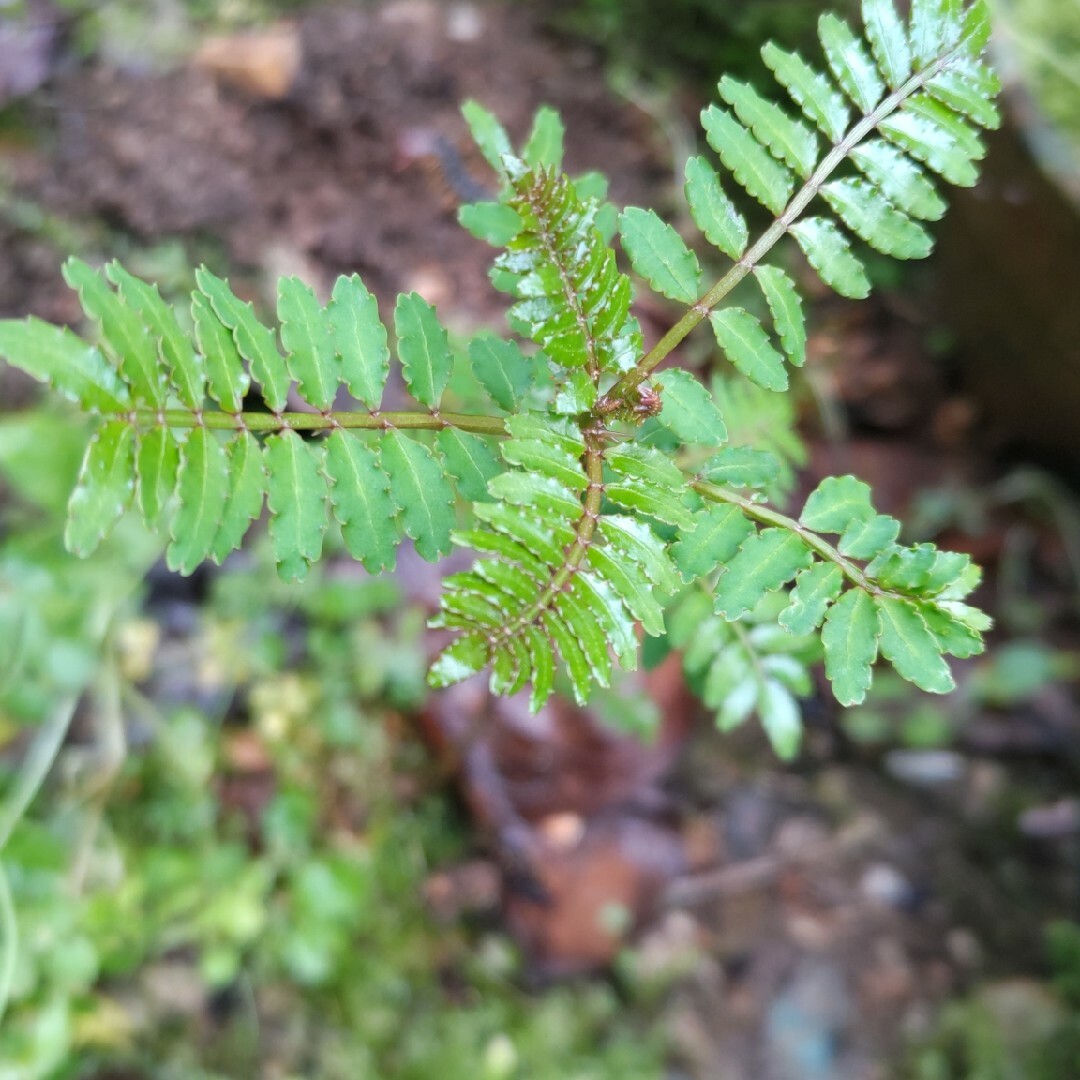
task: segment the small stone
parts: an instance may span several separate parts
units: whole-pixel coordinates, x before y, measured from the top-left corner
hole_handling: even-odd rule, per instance
[[[448,10],[446,21],[446,35],[449,40],[464,43],[475,41],[482,36],[485,25],[483,15],[476,5],[469,3],[456,3]]]
[[[885,769],[896,779],[916,786],[936,787],[957,782],[963,777],[966,769],[966,761],[960,754],[945,750],[894,750],[885,755]]]
[[[1072,798],[1063,798],[1053,803],[1032,807],[1022,813],[1019,819],[1020,830],[1026,835],[1038,839],[1059,839],[1073,835],[1080,831],[1080,800]]]

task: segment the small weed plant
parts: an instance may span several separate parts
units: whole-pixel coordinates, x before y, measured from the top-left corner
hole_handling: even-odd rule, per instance
[[[806,355],[804,306],[783,249],[794,245],[827,286],[846,297],[865,298],[871,287],[857,244],[902,259],[925,257],[933,244],[925,226],[946,210],[931,175],[958,186],[974,185],[984,147],[977,129],[997,126],[996,77],[980,58],[990,32],[986,7],[949,0],[914,0],[906,23],[887,0],[863,0],[861,36],[833,13],[819,19],[824,68],[769,42],[761,52],[786,104],[726,76],[700,119],[714,156],[693,156],[685,165],[685,192],[693,222],[727,266],[710,285],[694,250],[651,209],[612,209],[596,173],[574,179],[562,172],[563,128],[557,113],[542,108],[523,147],[515,149],[496,117],[472,101],[463,107],[471,132],[498,179],[498,197],[461,208],[462,225],[498,249],[491,281],[509,296],[510,339],[483,332],[456,352],[433,307],[414,292],[397,297],[390,335],[371,293],[357,275],[340,277],[325,305],[295,276],[277,283],[277,329],[265,324],[223,279],[201,268],[189,310],[175,310],[116,262],[98,270],[73,257],[63,269],[96,332],[94,342],[34,318],[0,322],[0,356],[77,403],[97,421],[68,508],[66,546],[88,556],[130,508],[168,538],[167,564],[185,575],[234,551],[266,507],[279,575],[299,581],[319,559],[332,521],[352,556],[373,574],[391,569],[405,536],[432,562],[459,546],[477,554],[471,569],[447,577],[434,625],[453,633],[427,677],[441,688],[488,669],[493,693],[515,695],[529,686],[534,710],[561,684],[580,702],[638,662],[642,637],[672,636],[726,729],[757,713],[779,755],[796,753],[801,730],[797,697],[809,691],[808,662],[818,641],[837,701],[847,706],[864,700],[879,653],[905,679],[931,693],[954,686],[946,658],[978,654],[989,619],[965,601],[981,576],[967,555],[898,543],[900,521],[876,511],[868,486],[851,475],[826,478],[794,516],[773,507],[790,464],[768,421]],[[735,373],[708,385],[687,371],[659,366],[704,322]],[[648,350],[631,305],[642,283],[684,310]],[[394,362],[414,405],[402,410],[382,408]],[[755,235],[731,195],[737,185],[762,227]],[[620,269],[612,243],[617,234],[633,276]]]

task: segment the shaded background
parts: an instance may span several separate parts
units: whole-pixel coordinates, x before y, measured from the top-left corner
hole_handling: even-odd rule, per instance
[[[953,199],[932,260],[910,267],[873,259],[874,298],[851,304],[801,278],[812,300],[810,362],[793,406],[807,445],[804,482],[849,468],[872,482],[883,510],[905,516],[911,535],[972,552],[989,572],[979,599],[999,620],[990,656],[957,665],[959,692],[945,701],[884,680],[864,708],[840,711],[820,688],[805,704],[806,748],[794,767],[780,768],[754,725],[720,738],[671,659],[583,711],[557,703],[535,718],[472,687],[428,697],[424,621],[437,596],[439,572],[406,554],[394,576],[376,582],[337,556],[301,587],[279,586],[261,544],[185,581],[164,572],[155,542],[129,528],[86,564],[63,554],[58,533],[84,435],[74,420],[9,370],[0,371],[0,758],[7,797],[0,824],[20,928],[0,1044],[0,1077],[773,1078],[1047,1078],[1080,1075],[1080,843],[1077,619],[1080,519],[1074,488],[1080,466],[1080,223],[1076,214],[1080,13],[1048,0],[999,3],[995,58],[1007,82],[1005,129],[991,137],[983,182]],[[475,96],[522,138],[540,103],[563,111],[570,171],[605,170],[614,203],[651,206],[685,226],[677,179],[697,140],[696,115],[723,71],[759,80],[762,40],[811,45],[818,6],[800,0],[458,4],[403,0],[385,5],[74,1],[0,6],[0,314],[78,323],[80,309],[58,274],[65,255],[120,259],[178,301],[203,261],[267,311],[278,275],[297,273],[325,294],[337,274],[359,271],[386,311],[398,290],[420,291],[458,335],[502,323],[503,304],[485,277],[491,252],[457,227],[455,209],[489,182],[456,108]],[[42,796],[16,826],[9,812],[47,742],[70,725]],[[637,305],[647,337],[657,338],[678,314],[657,299]],[[679,360],[705,370],[717,361],[707,342],[690,339]]]

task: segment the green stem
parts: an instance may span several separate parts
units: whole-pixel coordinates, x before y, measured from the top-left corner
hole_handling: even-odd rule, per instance
[[[691,331],[707,317],[710,311],[740,283],[783,236],[817,194],[827,179],[858,144],[907,99],[947,66],[959,50],[958,46],[912,77],[851,128],[845,137],[831,149],[782,213],[754,244],[702,298],[687,310],[683,315],[639,361],[636,366],[619,379],[598,405],[598,412],[603,415],[613,412],[631,400],[637,388]]]
[[[582,513],[575,526],[575,539],[567,549],[562,562],[543,591],[529,608],[504,628],[497,638],[503,640],[511,638],[524,627],[533,624],[554,602],[562,590],[566,588],[586,556],[598,523],[603,499],[603,477],[604,439],[602,431],[585,430],[584,468],[589,481],[582,504]]]
[[[806,546],[821,558],[837,565],[851,582],[875,596],[890,596],[894,594],[874,583],[864,572],[818,534],[808,529],[797,520],[756,502],[734,490],[697,479],[689,485],[707,500],[738,506],[747,517],[762,524],[781,528],[797,534]]]
[[[448,412],[423,412],[415,411],[311,413],[292,412],[278,413],[257,412],[233,413],[208,411],[166,410],[139,409],[128,415],[132,422],[139,427],[166,426],[175,429],[201,427],[226,430],[245,430],[258,433],[285,431],[319,431],[340,429],[381,431],[395,429],[434,430],[453,428],[482,435],[501,437],[506,435],[504,419],[500,417]]]

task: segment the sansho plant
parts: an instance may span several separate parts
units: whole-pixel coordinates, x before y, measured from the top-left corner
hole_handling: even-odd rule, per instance
[[[843,297],[864,298],[871,287],[849,236],[898,259],[925,257],[933,244],[923,224],[946,209],[927,171],[955,185],[972,186],[984,148],[976,128],[997,126],[997,78],[979,58],[990,32],[983,1],[913,0],[907,25],[887,0],[863,0],[863,38],[833,13],[821,16],[819,34],[829,75],[770,42],[762,58],[796,109],[783,109],[749,85],[724,77],[701,123],[725,173],[773,217],[752,245],[746,221],[725,192],[717,163],[699,155],[687,161],[685,193],[696,227],[731,263],[719,281],[707,286],[696,255],[654,212],[630,207],[615,217],[596,174],[573,180],[561,171],[562,125],[554,111],[542,109],[520,153],[492,115],[473,102],[464,111],[478,145],[499,178],[499,198],[463,207],[462,224],[500,250],[491,279],[512,298],[509,326],[535,349],[485,333],[468,343],[468,365],[491,406],[485,413],[455,411],[446,393],[456,359],[434,309],[415,293],[398,296],[393,315],[396,354],[414,409],[380,410],[393,354],[374,298],[356,275],[339,278],[326,306],[295,276],[279,280],[276,334],[214,274],[200,269],[188,319],[115,262],[100,271],[73,257],[63,270],[98,332],[99,345],[34,318],[0,322],[0,355],[98,417],[69,509],[66,546],[88,555],[132,504],[151,528],[168,531],[167,562],[184,574],[235,549],[267,503],[271,541],[282,577],[299,580],[319,557],[331,513],[351,554],[373,573],[391,568],[404,533],[424,559],[437,560],[457,545],[479,554],[471,569],[447,577],[435,623],[456,635],[430,668],[430,685],[443,688],[489,667],[492,692],[514,695],[531,683],[531,707],[540,708],[562,675],[577,701],[638,661],[639,635],[664,635],[666,615],[725,728],[757,711],[779,753],[794,754],[801,731],[795,695],[807,692],[806,647],[819,639],[835,696],[846,706],[864,699],[879,652],[905,678],[927,691],[948,692],[954,684],[944,656],[968,657],[981,651],[990,619],[964,602],[981,575],[966,555],[896,543],[901,523],[874,510],[868,486],[849,475],[825,479],[794,518],[767,505],[764,494],[786,464],[762,446],[731,445],[724,409],[751,400],[728,381],[709,388],[685,370],[655,370],[685,337],[705,320],[739,377],[780,396],[805,358],[806,334],[800,293],[788,273],[765,259],[790,235],[823,281]],[[648,352],[631,309],[635,284],[619,268],[610,242],[616,229],[635,275],[686,311]],[[727,298],[743,281],[761,291],[749,298],[772,326]],[[343,388],[360,406],[335,407]],[[313,409],[290,410],[291,393]]]

